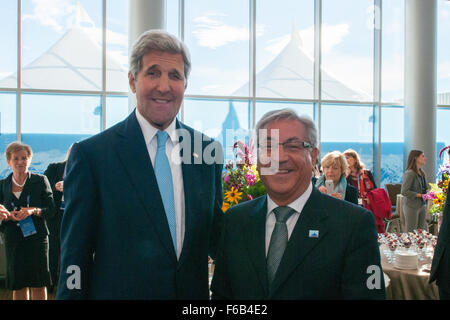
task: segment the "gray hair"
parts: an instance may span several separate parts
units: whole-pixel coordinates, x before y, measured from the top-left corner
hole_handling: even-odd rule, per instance
[[[256,135],[259,140],[259,130],[265,128],[271,123],[282,120],[295,120],[300,122],[304,125],[306,129],[308,142],[316,149],[318,144],[317,137],[317,130],[314,122],[309,116],[303,115],[299,116],[293,109],[287,108],[276,110],[267,112],[258,122],[256,126]]]
[[[129,71],[136,80],[137,75],[142,68],[142,58],[151,51],[160,51],[175,54],[181,54],[184,62],[184,75],[187,81],[191,67],[190,55],[186,46],[174,36],[162,30],[148,30],[139,36],[137,40],[133,45],[130,57],[130,64]]]

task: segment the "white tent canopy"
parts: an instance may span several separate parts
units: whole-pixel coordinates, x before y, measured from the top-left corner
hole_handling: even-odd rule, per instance
[[[102,47],[93,39],[89,33],[92,28],[81,27],[81,23],[91,21],[84,9],[78,3],[76,22],[73,27],[66,32],[49,50],[27,65],[22,70],[22,88],[29,89],[54,89],[67,90],[98,91],[102,91]],[[127,70],[107,52],[106,55],[106,71],[107,91],[127,92],[127,84]],[[15,87],[17,84],[17,72],[0,81],[0,87]]]
[[[314,61],[302,48],[302,41],[298,29],[294,26],[290,41],[277,57],[256,75],[256,91],[258,97],[281,98],[295,98],[312,99],[314,90]],[[347,86],[327,73],[326,71],[322,70],[322,99],[329,100],[342,99],[360,101],[371,101],[370,97],[365,93],[351,88]],[[233,95],[244,96],[248,95],[249,87],[248,83],[236,91]]]

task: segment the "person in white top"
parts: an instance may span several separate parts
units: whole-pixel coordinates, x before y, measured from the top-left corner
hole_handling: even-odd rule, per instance
[[[385,299],[385,290],[377,239],[377,232],[373,215],[363,208],[345,201],[325,195],[312,185],[311,178],[318,154],[317,143],[317,133],[314,122],[306,116],[298,116],[292,109],[281,109],[266,113],[255,127],[258,135],[258,158],[257,167],[268,195],[231,207],[226,214],[217,256],[211,290],[213,299],[263,300],[268,299]]]

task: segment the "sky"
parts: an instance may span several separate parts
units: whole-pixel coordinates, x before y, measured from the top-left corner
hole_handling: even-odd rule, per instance
[[[186,20],[185,40],[191,52],[193,67],[186,95],[233,95],[235,91],[249,81],[249,7],[241,5],[248,2],[241,0],[196,0],[186,2]],[[372,95],[373,24],[373,0],[323,0],[322,50],[323,69],[343,83],[354,89]],[[101,44],[101,0],[79,0],[85,11],[77,12],[77,0],[22,0],[22,37],[22,65],[28,65],[43,55],[77,22],[90,36],[96,43]],[[257,0],[256,41],[256,72],[261,71],[277,56],[289,41],[293,28],[297,28],[302,38],[302,50],[313,57],[314,43],[314,0],[283,0],[283,6],[272,0]],[[403,97],[403,0],[383,1],[383,101],[397,103]],[[126,0],[107,0],[107,53],[127,71],[128,30],[128,6]],[[4,45],[12,50],[0,50],[0,79],[16,71],[17,57],[16,47],[17,35],[17,1],[1,0],[2,8],[0,12],[0,36]],[[450,2],[438,0],[438,92],[450,91],[450,43],[447,31],[450,27]],[[69,110],[77,108],[77,100],[64,97],[64,109],[58,110],[54,107],[37,107],[24,98],[25,109],[31,115],[23,118],[25,131],[44,131],[36,120],[42,113],[42,108],[63,120],[68,118],[79,119],[79,114],[69,114]],[[76,121],[61,121],[61,126],[53,129],[57,132],[71,132],[94,133],[99,131],[97,118],[89,113],[99,105],[98,96],[84,98],[83,106],[87,109],[83,118]],[[178,0],[167,0],[167,30],[178,34]],[[398,141],[404,138],[396,117],[384,117],[385,128],[395,127],[395,130],[387,130],[383,135],[387,141]],[[363,108],[357,116],[369,126],[362,126],[358,136],[362,141],[371,140],[369,113]],[[333,130],[323,135],[343,141],[354,137],[354,132],[341,130],[339,139]],[[111,109],[110,119],[120,119],[124,112],[119,100],[114,100],[115,107]],[[238,107],[238,115],[242,123],[248,120],[248,105],[244,103]],[[10,97],[2,97],[0,110],[13,103]],[[59,97],[40,97],[44,106]],[[216,102],[219,107],[227,109],[227,103]],[[122,87],[124,92],[128,91],[125,78]],[[339,116],[339,108],[329,108]],[[195,108],[191,103],[187,103],[186,109]],[[101,64],[100,56],[92,58]],[[7,130],[2,119],[2,131]],[[329,118],[334,120],[334,114],[330,113]],[[312,93],[304,99],[312,99]],[[205,117],[201,123],[209,123]]]

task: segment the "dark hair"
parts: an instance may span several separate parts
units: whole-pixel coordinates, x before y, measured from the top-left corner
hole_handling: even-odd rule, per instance
[[[416,160],[419,156],[423,154],[423,152],[419,150],[411,150],[408,157],[407,163],[406,170],[413,170],[416,174],[424,176],[425,175],[422,169],[418,168],[417,165]]]

